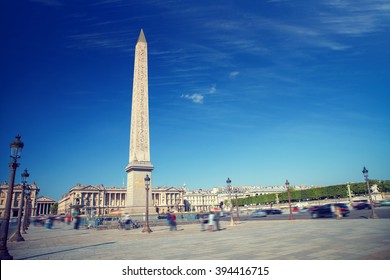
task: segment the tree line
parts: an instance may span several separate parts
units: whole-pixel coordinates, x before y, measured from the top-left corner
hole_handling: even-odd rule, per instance
[[[314,200],[320,200],[330,198],[348,198],[348,191],[347,184],[342,184],[338,185],[334,185],[325,187],[320,187],[302,190],[297,190],[293,188],[295,187],[290,187],[290,192],[291,202],[307,201]],[[262,204],[278,203],[283,203],[288,202],[288,195],[286,190],[285,192],[259,195],[246,197],[247,198],[238,198],[238,205],[241,206],[255,204],[255,205]],[[351,196],[367,195],[368,193],[366,182],[362,182],[360,183],[350,183]],[[369,180],[370,187],[376,184],[380,192],[390,192],[390,180]],[[235,198],[233,204],[236,204]]]

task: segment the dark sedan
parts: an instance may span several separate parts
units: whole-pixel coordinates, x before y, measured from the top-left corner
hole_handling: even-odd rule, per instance
[[[371,209],[371,205],[369,203],[365,202],[360,202],[362,203],[359,203],[355,206],[353,207],[358,210],[367,209]]]
[[[333,204],[327,204],[323,205],[312,211],[311,210],[311,214],[312,218],[316,218],[327,217],[332,218],[336,216],[335,213],[335,208],[338,207],[342,216],[344,217],[348,216],[348,215],[350,212],[347,205],[342,203],[335,203]]]
[[[265,211],[267,214],[268,215],[278,214],[282,214],[282,211],[278,209],[265,209],[261,211]]]

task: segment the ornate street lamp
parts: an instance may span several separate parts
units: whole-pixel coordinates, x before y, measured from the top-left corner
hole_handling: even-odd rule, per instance
[[[369,194],[369,198],[371,209],[371,213],[370,218],[375,219],[379,218],[374,209],[374,206],[372,200],[371,190],[369,185],[368,172],[368,171],[364,165],[364,167],[362,171],[363,175],[364,175],[367,186],[368,194]]]
[[[146,194],[146,222],[142,231],[143,232],[151,233],[152,231],[149,226],[149,201],[148,197],[150,182],[150,178],[147,173],[146,178],[144,178]]]
[[[290,187],[289,186],[290,184],[288,180],[287,179],[285,183],[287,190],[288,195],[289,209],[290,214],[289,216],[289,220],[294,220],[292,212],[291,203]]]
[[[13,192],[15,177],[16,169],[20,165],[16,160],[21,157],[21,152],[25,144],[20,140],[21,136],[17,135],[14,141],[10,145],[11,155],[12,161],[9,165],[10,169],[10,180],[7,191],[7,195],[4,213],[3,221],[1,225],[0,238],[0,260],[10,260],[14,258],[9,254],[7,246],[7,242],[9,225],[11,208]]]
[[[29,222],[29,218],[31,215],[31,197],[30,199],[31,190],[29,186],[27,186],[27,188],[25,190],[25,206],[23,222],[23,226],[22,227],[24,235],[26,232],[27,234],[26,230],[28,229]]]
[[[232,208],[231,191],[232,193],[231,181],[229,177],[226,181],[227,185],[228,195],[230,206],[229,204],[230,208],[230,226],[234,226],[234,223],[232,210],[233,206]]]
[[[236,218],[237,223],[240,219],[239,216],[238,201],[238,189],[239,191],[238,187],[235,187],[234,190],[236,202],[237,220]]]
[[[27,178],[30,176],[26,168],[22,174],[21,173],[22,179],[22,191],[21,191],[19,207],[17,223],[17,229],[15,233],[10,237],[9,241],[17,241],[17,242],[21,241],[25,241],[21,233],[22,216],[24,200],[26,186],[27,180]],[[24,215],[28,214],[25,211]]]

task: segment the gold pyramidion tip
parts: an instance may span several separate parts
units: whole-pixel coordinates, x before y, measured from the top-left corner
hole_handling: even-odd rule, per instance
[[[145,42],[146,44],[146,39],[144,34],[143,29],[141,29],[140,34],[138,38],[137,44],[139,42]]]

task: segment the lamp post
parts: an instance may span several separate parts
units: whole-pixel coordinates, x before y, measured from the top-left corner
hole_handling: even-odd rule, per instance
[[[29,172],[28,174],[27,169],[25,169],[25,171],[21,174],[22,178],[22,189],[20,197],[20,201],[18,214],[17,225],[17,229],[13,235],[9,238],[9,241],[17,241],[17,242],[21,241],[25,241],[22,235],[21,236],[21,231],[22,217],[24,197],[26,187],[27,179],[29,176]],[[26,215],[26,211],[24,214]]]
[[[289,186],[290,184],[288,180],[286,180],[285,184],[287,189],[288,197],[289,207],[289,211],[290,215],[289,216],[289,220],[294,220],[292,212],[291,203],[290,187]]]
[[[28,229],[29,219],[30,215],[31,217],[31,209],[30,205],[31,203],[30,196],[31,190],[27,185],[27,188],[25,190],[25,198],[24,215],[22,228],[24,234],[28,233],[25,231]]]
[[[352,205],[352,196],[350,187],[350,183],[348,181],[347,186],[349,200],[349,204]]]
[[[12,161],[9,165],[10,169],[10,180],[7,191],[7,196],[6,201],[3,221],[1,225],[0,238],[0,260],[10,260],[14,258],[9,254],[7,246],[7,242],[9,225],[10,216],[12,200],[13,192],[15,177],[16,169],[20,165],[16,160],[21,157],[21,152],[25,144],[20,140],[21,136],[17,135],[13,142],[10,145],[11,155]]]
[[[229,177],[226,181],[227,185],[228,192],[228,196],[230,205],[229,204],[230,208],[230,226],[234,226],[234,223],[232,210],[233,206],[232,208],[231,191],[232,193],[231,181]]]
[[[146,194],[146,222],[143,228],[142,232],[144,232],[151,233],[152,231],[149,226],[149,201],[148,197],[149,191],[150,182],[150,178],[147,173],[146,178],[144,178]]]
[[[375,219],[379,218],[374,209],[374,205],[373,205],[371,192],[369,184],[368,173],[368,171],[364,165],[364,167],[362,171],[363,175],[364,175],[367,186],[368,194],[369,194],[369,198],[371,209],[371,213],[370,218]]]
[[[238,222],[240,220],[239,216],[238,201],[238,187],[235,187],[234,190],[236,202],[236,206],[237,216],[236,221]]]

